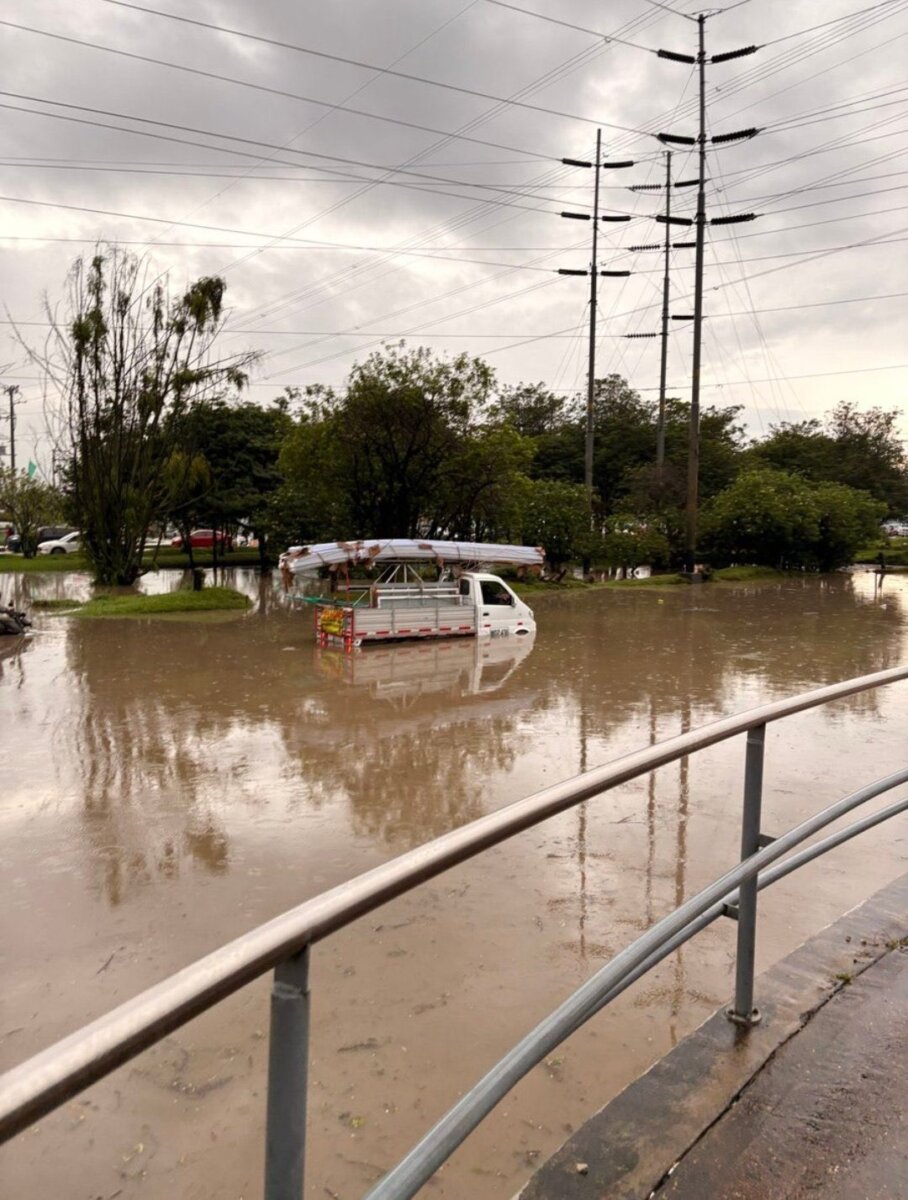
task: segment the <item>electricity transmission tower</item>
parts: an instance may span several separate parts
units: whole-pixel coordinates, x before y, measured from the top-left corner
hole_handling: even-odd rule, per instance
[[[672,223],[694,224],[696,228],[691,405],[689,427],[685,546],[685,570],[690,573],[694,570],[696,554],[699,469],[699,423],[702,344],[704,253],[706,225],[725,225],[755,219],[755,213],[713,218],[707,222],[705,194],[707,142],[715,146],[753,137],[760,131],[755,127],[707,138],[706,127],[706,63],[718,64],[754,53],[759,48],[755,45],[711,56],[707,61],[705,45],[705,30],[706,14],[700,14],[696,19],[698,26],[698,54],[690,55],[659,49],[658,57],[698,67],[699,87],[699,131],[696,137],[659,133],[658,138],[666,145],[696,146],[698,150],[697,208],[694,220],[672,217]]]

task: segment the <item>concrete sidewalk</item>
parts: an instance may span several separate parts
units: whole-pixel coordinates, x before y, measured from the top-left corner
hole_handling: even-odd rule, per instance
[[[764,1021],[746,1032],[728,1022],[721,1009],[583,1125],[538,1171],[520,1194],[522,1200],[796,1200],[808,1196],[822,1200],[908,1200],[908,948],[908,875],[903,875],[802,946],[757,979],[756,994]]]
[[[810,1197],[825,1200],[894,1200],[908,1196],[908,949],[893,949],[833,997],[794,1038],[782,1046],[735,1103],[695,1145],[656,1194],[659,1200],[799,1200]]]

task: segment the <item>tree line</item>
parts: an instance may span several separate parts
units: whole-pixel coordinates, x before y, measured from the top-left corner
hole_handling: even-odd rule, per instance
[[[51,518],[63,513],[82,530],[84,547],[100,583],[130,583],[142,572],[157,532],[172,524],[187,535],[193,527],[252,532],[265,566],[288,544],[379,536],[433,537],[542,544],[553,567],[580,559],[605,566],[674,566],[682,559],[689,408],[673,397],[666,402],[664,465],[655,466],[657,407],[615,373],[595,382],[592,514],[583,482],[585,407],[576,396],[557,394],[542,384],[500,385],[490,365],[466,353],[444,358],[423,347],[389,344],[354,366],[342,391],[316,385],[255,404],[244,392],[255,354],[221,355],[225,282],[205,277],[173,297],[160,280],[148,282],[147,265],[115,248],[73,268],[68,285],[69,321],[54,321],[50,348],[30,355],[55,381],[67,400],[59,437],[64,481],[61,489],[7,474],[0,483],[0,515]],[[860,543],[873,538],[883,517],[908,513],[908,460],[897,430],[898,413],[842,402],[823,419],[777,424],[763,438],[748,440],[737,408],[705,407],[700,416],[700,557],[719,565],[737,561],[826,571],[847,563]]]

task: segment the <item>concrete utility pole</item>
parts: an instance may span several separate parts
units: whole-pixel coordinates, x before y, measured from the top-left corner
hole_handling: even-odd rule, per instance
[[[695,186],[697,179],[672,182],[671,172],[672,152],[666,151],[666,176],[664,184],[645,184],[631,185],[630,190],[636,192],[665,191],[665,214],[655,214],[655,220],[666,225],[663,244],[655,243],[629,246],[630,251],[636,252],[662,250],[664,262],[661,331],[659,335],[651,332],[640,332],[622,335],[628,339],[661,338],[659,402],[656,437],[656,454],[657,476],[661,485],[664,465],[665,445],[665,411],[667,382],[668,332],[670,320],[693,320],[692,316],[670,316],[670,254],[673,249],[692,249],[696,243],[687,241],[671,242],[671,225],[692,225],[691,219],[672,217],[671,212],[671,189]]]
[[[670,261],[671,235],[671,167],[672,153],[669,149],[666,153],[666,173],[665,192],[666,214],[664,249],[663,301],[661,319],[661,343],[659,405],[657,427],[656,463],[659,481],[661,486],[665,452],[665,414],[667,367],[669,308]]]
[[[15,474],[16,466],[15,443],[15,397],[18,393],[20,389],[17,385],[8,385],[3,389],[7,394],[9,402],[9,430],[10,452],[11,471]]]
[[[589,509],[592,516],[593,499],[594,404],[595,390],[598,276],[625,277],[631,275],[630,271],[598,270],[598,230],[600,221],[626,222],[631,219],[629,214],[599,215],[600,173],[602,168],[616,169],[633,167],[634,161],[603,163],[601,156],[601,129],[597,129],[595,159],[591,161],[562,158],[563,165],[595,169],[594,198],[592,218],[593,229],[590,270],[561,268],[558,273],[564,275],[590,277],[590,307],[587,390],[585,430],[584,479]],[[562,211],[561,217],[577,220],[591,220],[589,214]]]
[[[584,467],[584,482],[587,492],[589,507],[592,511],[595,370],[598,258],[599,197],[600,191],[601,157],[601,129],[597,129],[594,182],[594,196],[591,263],[590,272],[590,311],[586,416]]]
[[[707,222],[705,196],[706,172],[706,73],[705,28],[706,14],[701,14],[696,18],[698,26],[698,53],[694,56],[661,50],[657,51],[658,57],[698,66],[699,86],[699,131],[696,138],[659,134],[659,139],[664,142],[698,147],[698,186],[696,218],[694,315],[691,400],[689,425],[685,552],[685,570],[692,573],[696,560],[699,466],[699,419],[702,349],[703,291],[705,233]],[[715,145],[755,136],[759,131],[756,127],[710,138],[711,144]],[[754,53],[759,47],[752,45],[742,49],[712,56],[709,61],[714,64]],[[727,224],[754,219],[756,214],[750,213],[732,217],[714,218],[710,225]],[[682,223],[675,217],[671,223]]]
[[[699,153],[697,207],[695,221],[696,239],[695,262],[694,329],[693,345],[691,403],[689,422],[688,465],[686,515],[685,568],[689,573],[695,569],[698,509],[700,380],[702,347],[703,292],[704,256],[706,217],[705,206],[706,156],[705,45],[705,14],[700,14],[698,18],[699,49],[697,58],[699,67]]]

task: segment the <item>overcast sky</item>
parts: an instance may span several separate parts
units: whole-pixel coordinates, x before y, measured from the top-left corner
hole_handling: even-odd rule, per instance
[[[178,288],[200,274],[222,273],[228,281],[230,348],[264,350],[250,394],[265,402],[289,385],[342,384],[352,363],[392,338],[485,356],[504,383],[541,381],[563,393],[585,387],[589,283],[554,271],[589,266],[590,224],[559,218],[562,208],[590,211],[593,171],[561,166],[561,156],[593,158],[597,123],[603,127],[604,158],[634,158],[633,169],[602,172],[603,211],[635,214],[628,224],[603,224],[600,267],[633,270],[631,278],[601,280],[597,375],[619,372],[646,395],[658,388],[659,341],[622,336],[659,330],[661,255],[627,247],[661,241],[659,192],[630,192],[627,185],[662,181],[665,155],[654,133],[696,134],[696,78],[692,66],[655,57],[655,49],[695,53],[697,24],[649,0],[517,2],[557,20],[544,20],[491,0],[259,0],[197,0],[156,10],[233,30],[205,28],[110,0],[5,0],[2,10],[0,295],[5,306],[1,382],[20,385],[17,458],[50,467],[39,380],[8,332],[11,319],[37,344],[43,339],[42,295],[58,301],[72,260],[100,240],[130,243]],[[706,22],[708,55],[762,43],[758,53],[707,68],[709,136],[759,125],[758,138],[709,152],[708,215],[758,212],[758,221],[711,230],[706,258],[704,403],[743,405],[749,431],[760,436],[772,423],[821,415],[842,399],[901,408],[908,374],[905,187],[908,180],[908,0],[854,7],[840,0],[734,0]],[[674,322],[668,375],[672,394],[690,394],[691,328]],[[692,312],[693,251],[680,249],[672,257],[672,312]],[[674,154],[675,178],[693,178],[696,158],[683,148]],[[674,193],[673,212],[692,213],[695,188]],[[697,12],[693,0],[671,0],[673,9]]]

